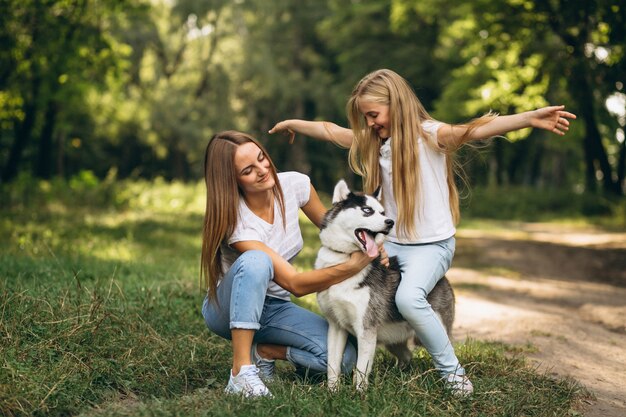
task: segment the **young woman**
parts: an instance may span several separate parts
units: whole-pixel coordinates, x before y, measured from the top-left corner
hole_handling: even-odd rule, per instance
[[[547,107],[528,112],[505,116],[489,114],[466,125],[452,125],[435,121],[425,110],[406,80],[391,70],[382,69],[365,76],[355,87],[346,105],[351,130],[330,123],[290,120],[279,122],[268,133],[289,132],[292,141],[296,133],[332,142],[349,149],[349,162],[352,169],[363,177],[365,191],[371,194],[377,187],[382,186],[382,199],[387,215],[398,220],[385,245],[387,254],[398,257],[403,267],[402,279],[396,295],[396,303],[403,316],[414,328],[424,346],[431,355],[446,384],[455,394],[468,395],[473,392],[473,387],[456,356],[448,335],[427,301],[426,296],[450,267],[455,248],[455,226],[460,218],[458,195],[454,180],[452,153],[467,142],[495,136],[526,127],[540,128],[562,135],[569,129],[569,119],[575,119],[575,114],[564,111],[564,106]]]
[[[327,372],[327,322],[321,317],[290,302],[290,293],[299,296],[323,290],[357,273],[373,259],[360,252],[353,254],[348,262],[326,269],[298,272],[290,263],[304,246],[298,222],[299,208],[318,228],[326,210],[307,176],[294,172],[279,173],[261,144],[251,136],[235,131],[226,131],[214,135],[205,150],[205,174],[207,196],[202,249],[202,270],[208,289],[202,310],[206,324],[211,331],[232,341],[233,363],[226,392],[254,396],[271,395],[262,379],[272,379],[275,359],[287,360],[303,372]],[[350,372],[356,360],[356,349],[348,343],[343,360],[344,371]]]

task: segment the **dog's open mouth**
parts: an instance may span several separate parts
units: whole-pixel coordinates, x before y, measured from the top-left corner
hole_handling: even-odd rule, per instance
[[[362,251],[366,253],[370,256],[377,256],[379,252],[378,247],[374,239],[374,232],[367,229],[360,228],[355,230],[355,235],[357,239],[361,245]]]

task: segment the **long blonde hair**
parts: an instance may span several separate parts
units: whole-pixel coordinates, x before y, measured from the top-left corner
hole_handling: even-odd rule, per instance
[[[270,171],[275,180],[275,184],[272,190],[275,197],[278,201],[284,223],[285,219],[284,196],[278,178],[276,168],[264,147],[252,136],[236,131],[224,131],[214,135],[209,142],[206,149],[204,167],[207,192],[205,214],[202,238],[201,273],[208,292],[209,300],[216,301],[216,291],[217,285],[223,274],[221,245],[233,232],[237,223],[240,200],[243,196],[242,191],[238,185],[234,159],[237,148],[242,144],[251,142],[258,146],[270,164]]]
[[[387,69],[382,69],[372,72],[361,79],[354,89],[346,105],[346,111],[354,137],[349,153],[349,161],[351,169],[364,178],[364,192],[371,193],[381,185],[381,177],[379,165],[379,152],[382,140],[373,129],[368,128],[365,117],[360,110],[360,102],[372,102],[388,106],[389,112],[392,158],[392,187],[398,210],[397,228],[400,236],[415,237],[416,230],[414,220],[418,202],[422,199],[421,193],[418,138],[422,138],[428,146],[435,150],[446,154],[447,174],[450,208],[455,225],[460,220],[459,196],[455,181],[455,167],[453,153],[456,149],[446,149],[439,145],[434,137],[426,134],[422,127],[424,121],[433,120],[423,106],[406,80],[395,72]],[[495,116],[488,114],[469,123],[463,139],[460,143],[476,128],[492,120]]]

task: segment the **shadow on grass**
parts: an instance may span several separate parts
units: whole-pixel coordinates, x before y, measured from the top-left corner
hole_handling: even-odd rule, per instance
[[[457,250],[454,261],[454,266],[474,269],[501,268],[513,270],[522,276],[538,276],[557,280],[570,281],[581,281],[596,282],[626,287],[626,249],[618,248],[607,248],[577,247],[554,243],[507,239],[485,238],[457,238]]]

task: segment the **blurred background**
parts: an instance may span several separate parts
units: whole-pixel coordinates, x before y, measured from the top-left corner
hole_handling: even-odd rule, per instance
[[[541,131],[522,130],[482,147],[459,153],[472,186],[479,190],[521,189],[539,191],[541,195],[590,196],[573,209],[606,215],[625,192],[626,150],[624,127],[626,123],[626,4],[619,0],[549,0],[229,0],[0,0],[0,178],[5,202],[15,201],[41,180],[72,181],[77,187],[126,180],[201,181],[204,146],[213,133],[229,128],[250,132],[265,143],[280,170],[297,170],[309,174],[317,188],[328,193],[338,178],[345,177],[359,186],[346,164],[346,152],[332,145],[300,137],[290,147],[283,136],[270,137],[266,132],[278,121],[289,118],[329,120],[347,127],[344,105],[355,83],[371,70],[390,67],[410,81],[423,104],[435,118],[452,123],[463,122],[492,110],[504,114],[529,110],[549,104],[564,104],[579,117],[565,138]],[[563,197],[561,205],[574,204],[570,197]]]

